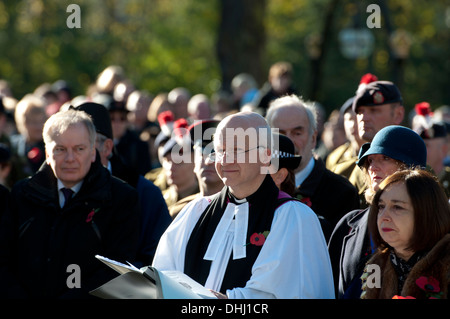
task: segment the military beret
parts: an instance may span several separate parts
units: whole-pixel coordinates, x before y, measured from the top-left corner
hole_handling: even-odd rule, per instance
[[[447,129],[445,123],[441,122],[434,122],[430,128],[426,128],[422,127],[417,129],[416,132],[424,139],[430,139],[442,137],[446,137],[447,135]]]
[[[173,129],[171,136],[163,146],[162,145],[163,149],[161,154],[162,156],[166,156],[173,149],[175,145],[183,146],[187,146],[187,142],[189,145],[192,149],[192,145],[190,142],[189,144],[190,138],[187,138],[188,130],[188,124],[186,120],[187,119],[181,118],[174,122]]]
[[[203,149],[210,144],[213,140],[213,136],[218,125],[220,121],[212,119],[210,120],[203,120],[197,121],[191,125],[188,128],[192,144],[195,145],[200,145]]]
[[[354,99],[353,103],[352,108],[355,112],[359,106],[374,106],[393,103],[402,103],[402,97],[400,91],[394,83],[387,81],[376,81],[367,84],[363,89],[358,91]]]

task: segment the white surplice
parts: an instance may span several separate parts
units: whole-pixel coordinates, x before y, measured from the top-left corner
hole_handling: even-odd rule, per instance
[[[316,214],[307,206],[296,201],[289,201],[280,206],[275,212],[270,232],[252,268],[252,275],[244,287],[238,287],[226,291],[228,298],[280,298],[284,299],[297,298],[304,298],[325,299],[334,298],[334,287],[330,260],[325,240]],[[220,289],[229,258],[233,254],[234,259],[245,258],[248,217],[248,204],[235,205],[229,202],[227,207],[208,246],[204,259],[212,261],[209,275],[204,287],[217,291]],[[173,270],[184,271],[185,255],[186,247],[191,233],[199,218],[210,202],[210,197],[200,197],[191,202],[181,211],[162,236],[158,245],[153,262],[153,266],[160,270]]]

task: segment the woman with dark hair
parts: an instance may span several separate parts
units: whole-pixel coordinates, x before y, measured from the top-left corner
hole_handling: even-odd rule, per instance
[[[448,299],[450,271],[450,206],[444,190],[435,176],[425,170],[415,169],[399,171],[386,178],[381,184],[373,199],[368,220],[368,226],[372,240],[378,248],[376,253],[369,260],[362,277],[363,281],[363,293],[361,297],[365,299],[383,299],[411,297],[423,299],[433,298]],[[367,278],[372,274],[380,277],[373,282]],[[375,269],[379,269],[378,275]]]
[[[371,143],[367,143],[362,146],[359,153],[357,164],[361,169],[366,179],[367,188],[365,192],[366,201],[370,204],[374,195],[378,189],[381,182],[394,172],[408,168],[419,167],[426,167],[426,159],[427,153],[424,141],[417,133],[406,127],[392,125],[381,129],[375,136]],[[352,211],[345,215],[337,224],[328,243],[328,248],[332,264],[335,283],[336,294],[338,298],[349,299],[359,298],[361,294],[361,276],[367,261],[377,249],[370,238],[367,225],[370,207]]]

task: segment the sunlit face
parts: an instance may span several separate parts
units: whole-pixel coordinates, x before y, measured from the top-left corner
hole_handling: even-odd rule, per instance
[[[350,141],[357,140],[358,142],[361,141],[358,130],[358,124],[357,120],[356,115],[352,110],[350,110],[344,113],[344,127],[346,138]]]
[[[308,163],[312,156],[312,151],[316,144],[316,132],[312,135],[309,134],[310,126],[306,111],[297,107],[282,107],[284,108],[277,109],[272,117],[271,126],[279,129],[279,133],[288,136],[294,145],[296,154],[301,155],[302,156],[302,160],[298,169],[299,170],[303,169]]]
[[[377,191],[381,182],[387,177],[397,171],[399,167],[397,161],[387,156],[380,154],[372,154],[367,156],[368,166],[368,171],[370,178],[371,184],[371,188],[375,191]]]
[[[270,82],[274,91],[280,94],[286,92],[291,84],[292,80],[290,75],[280,75],[282,76],[277,76],[270,79]]]
[[[414,210],[405,184],[402,182],[400,183],[396,183],[388,186],[381,195],[378,204],[379,210],[377,220],[377,224],[380,235],[384,241],[394,248],[400,257],[406,257],[412,254],[411,252],[405,250],[408,246],[413,234],[414,224]]]
[[[431,139],[424,139],[425,144],[427,149],[427,162],[436,173],[436,175],[440,173],[444,166],[444,159],[447,154],[448,148],[446,138],[433,138]]]
[[[195,164],[194,171],[197,177],[197,179],[208,185],[209,184],[222,184],[222,182],[216,171],[215,167],[215,163],[208,160],[206,158],[202,152],[204,150],[200,147],[195,147],[194,151],[195,161],[194,159]]]
[[[67,187],[72,187],[83,180],[87,174],[91,166],[95,159],[96,154],[94,145],[90,145],[89,134],[87,128],[82,124],[70,126],[65,132],[58,136],[54,137],[54,141],[50,145],[46,145],[46,161],[51,167],[56,177]]]
[[[368,142],[372,141],[376,133],[386,126],[392,125],[396,125],[400,124],[403,119],[404,111],[402,106],[392,107],[391,104],[382,104],[384,105],[370,106],[359,106],[356,112],[358,125],[359,135],[361,139]]]
[[[247,137],[240,139],[243,135],[238,135],[232,134],[233,130],[238,129],[247,130],[246,123],[236,120],[231,122],[226,126],[218,127],[214,139],[214,149],[216,154],[222,154],[222,158],[217,158],[215,162],[215,168],[224,185],[228,186],[230,190],[236,197],[241,198],[245,197],[255,192],[259,187],[265,176],[261,172],[262,166],[269,166],[270,152],[266,147],[261,147],[256,140]],[[236,140],[236,135],[239,140],[241,141]]]
[[[27,131],[28,137],[30,142],[37,142],[42,140],[42,133],[44,125],[46,118],[45,114],[41,113],[30,113],[25,120],[24,124]]]
[[[193,180],[195,180],[195,176],[193,171],[194,165],[192,159],[188,160],[180,160],[179,155],[175,153],[173,154],[174,158],[172,158],[172,152],[168,152],[162,159],[162,166],[164,169],[166,175],[167,181],[170,185],[175,185],[182,190],[186,185],[191,185]]]
[[[124,135],[127,128],[127,123],[128,125],[127,119],[127,115],[125,112],[119,111],[113,111],[115,112],[110,112],[111,122],[112,126],[113,136],[115,139],[119,139]]]

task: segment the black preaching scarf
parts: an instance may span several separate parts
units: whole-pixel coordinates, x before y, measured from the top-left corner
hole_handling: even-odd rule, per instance
[[[251,277],[251,269],[262,247],[250,243],[250,237],[255,233],[259,234],[270,230],[276,208],[280,205],[279,196],[279,191],[272,179],[270,175],[267,175],[262,184],[256,192],[245,199],[249,204],[249,214],[247,234],[246,258],[233,260],[233,254],[231,253],[220,291],[223,293],[228,289],[239,287],[244,287],[246,283]],[[210,271],[211,261],[203,259],[214,232],[224,213],[228,202],[237,203],[233,201],[233,197],[229,193],[228,188],[224,187],[221,192],[214,196],[211,202],[202,214],[193,230],[186,247],[185,268],[185,273],[204,286]]]

